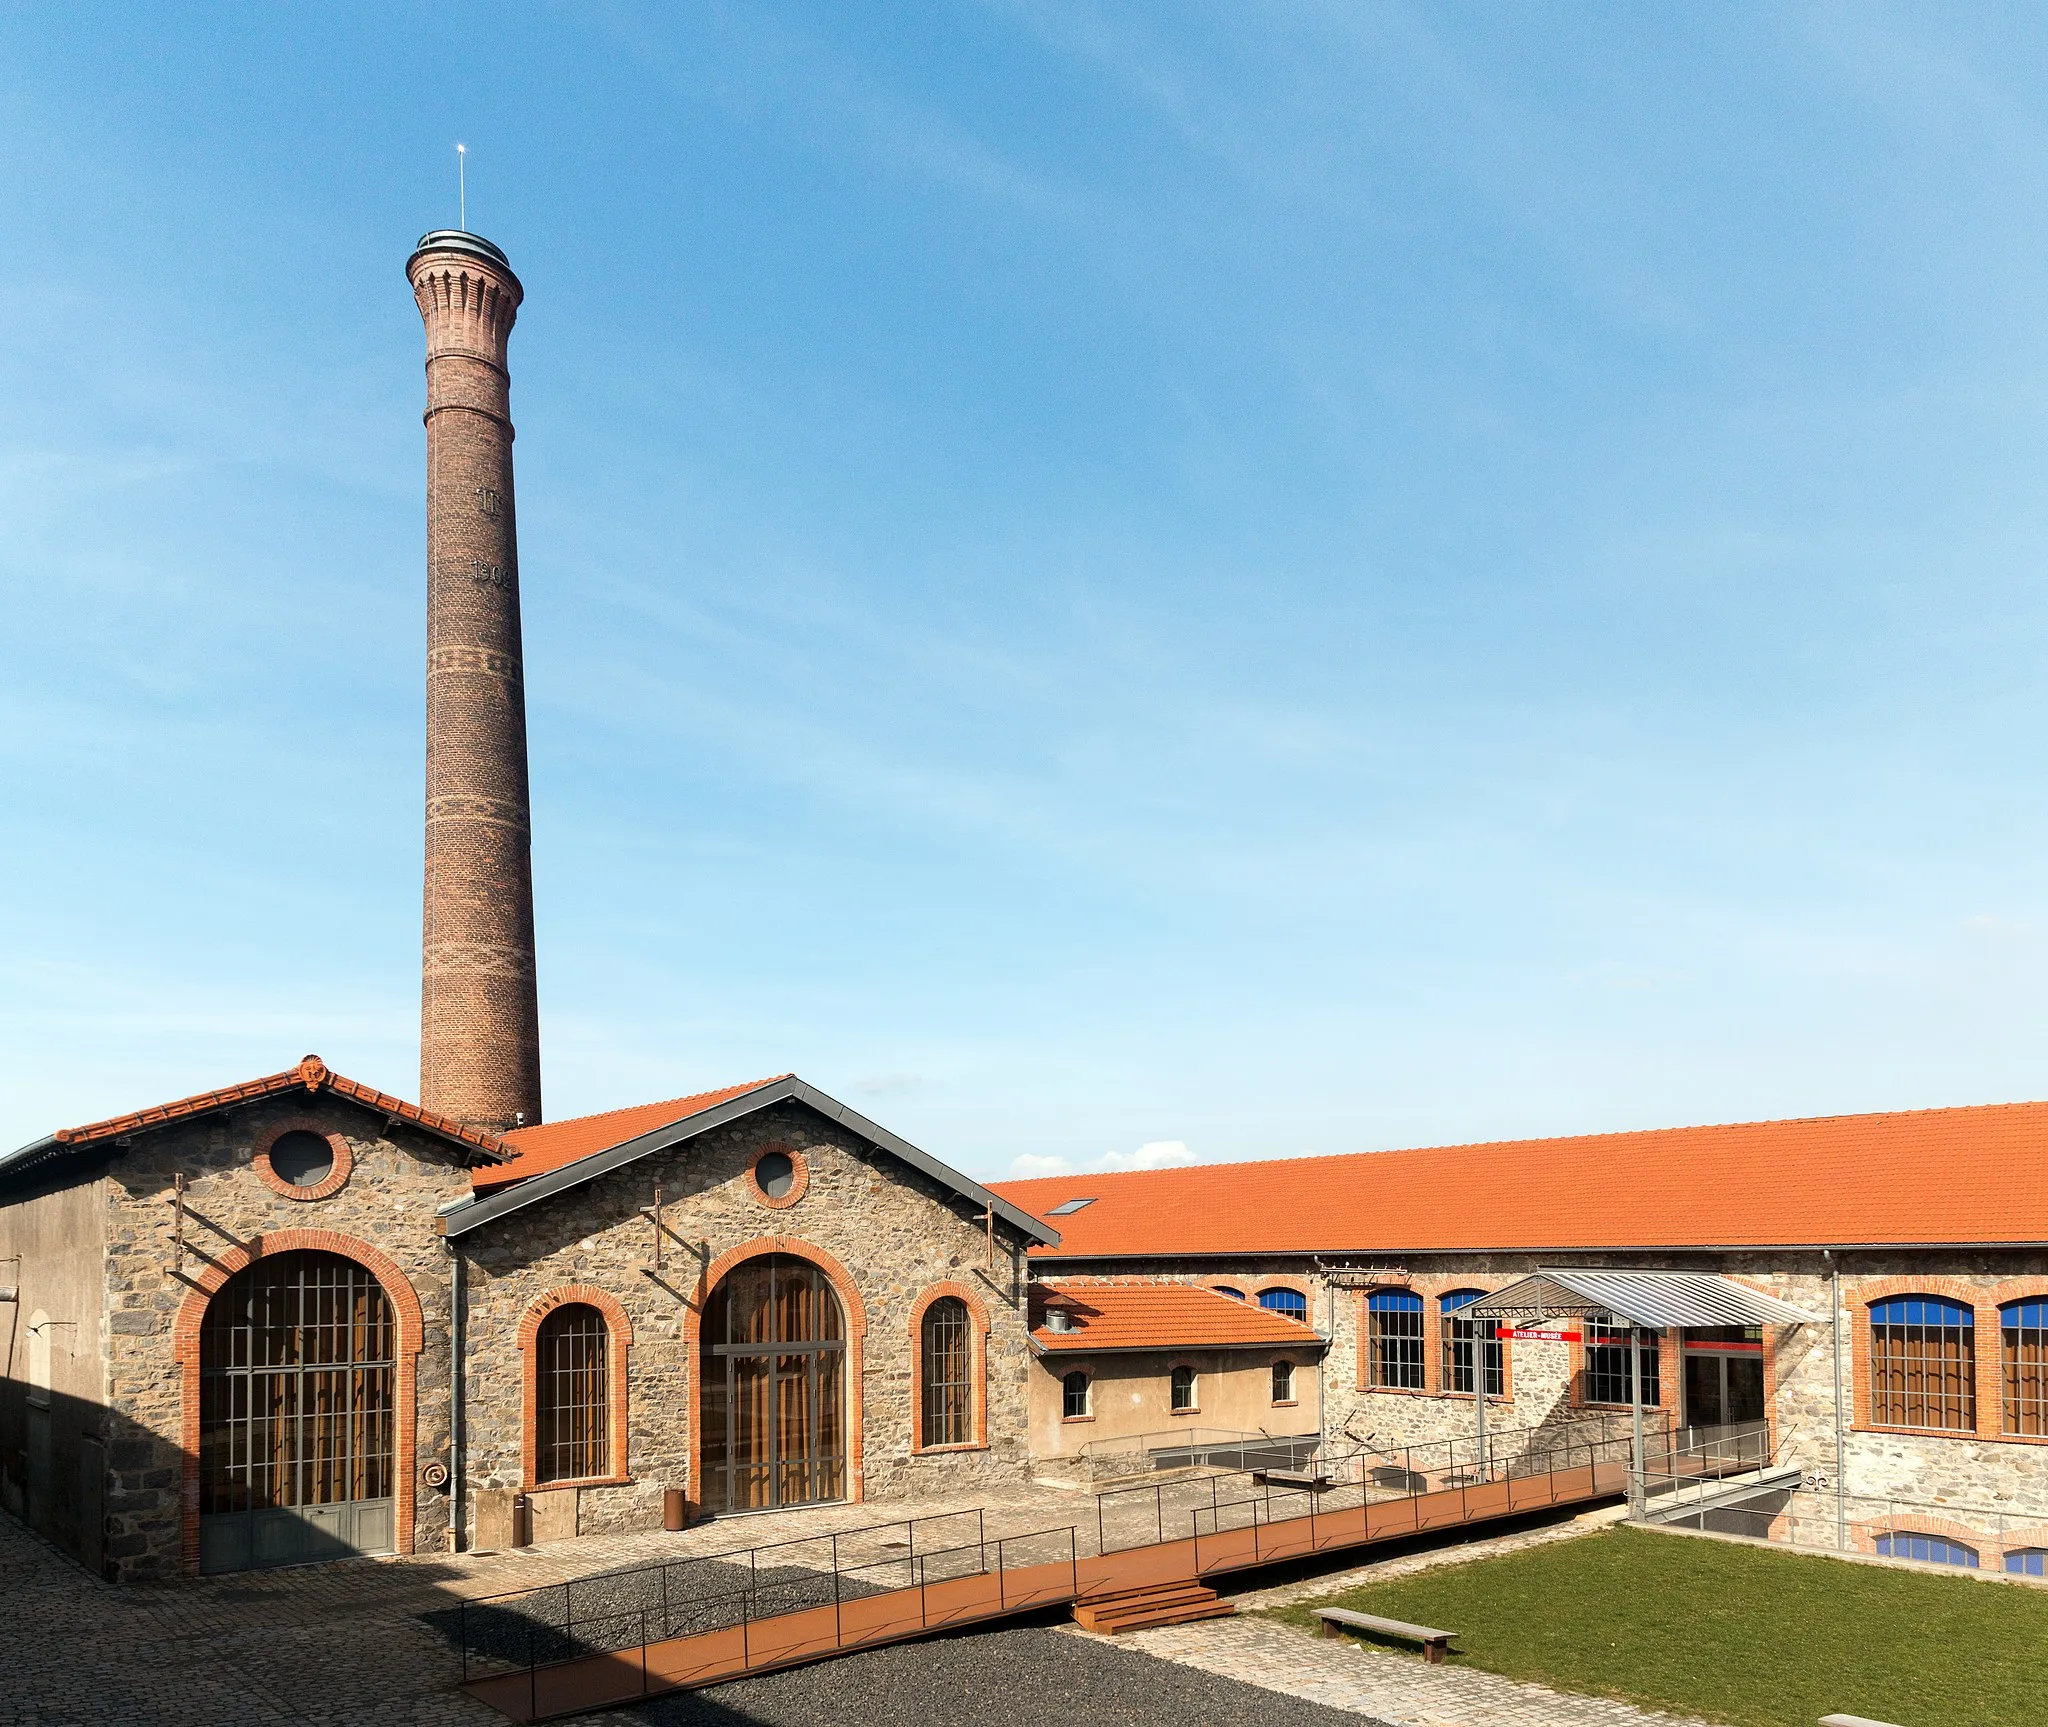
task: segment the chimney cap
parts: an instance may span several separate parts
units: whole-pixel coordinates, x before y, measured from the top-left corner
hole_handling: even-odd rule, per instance
[[[408,278],[421,255],[433,252],[453,252],[470,255],[485,261],[509,278],[516,289],[521,287],[502,249],[483,237],[464,230],[452,230],[435,230],[422,235],[407,262]]]

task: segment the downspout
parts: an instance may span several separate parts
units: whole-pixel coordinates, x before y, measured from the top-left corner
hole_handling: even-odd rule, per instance
[[[1823,1250],[1823,1256],[1831,1268],[1831,1321],[1834,1404],[1835,1478],[1838,1548],[1844,1551],[1848,1549],[1846,1510],[1844,1399],[1840,1329],[1841,1303],[1839,1262],[1831,1251]]]
[[[466,1477],[463,1443],[463,1392],[462,1323],[465,1295],[464,1258],[453,1240],[445,1238],[451,1258],[449,1332],[450,1358],[448,1490],[448,1552],[462,1552],[464,1490]]]
[[[1319,1460],[1324,1457],[1327,1438],[1327,1416],[1325,1366],[1334,1344],[1335,1287],[1326,1281],[1324,1287],[1325,1306],[1324,1347],[1318,1354],[1315,1366],[1317,1381],[1318,1428],[1316,1456]]]

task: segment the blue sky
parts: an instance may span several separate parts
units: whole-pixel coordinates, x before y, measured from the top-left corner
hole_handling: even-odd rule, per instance
[[[1103,5],[11,9],[0,21],[0,765],[0,1143],[320,1055],[402,1095],[416,1091],[423,569],[420,331],[401,273],[413,237],[455,219],[454,142],[469,145],[471,226],[505,246],[529,291],[513,347],[547,1109],[558,1117],[792,1068],[971,1172],[1093,1168],[2048,1095],[2048,830],[2040,796],[2048,622],[2048,15],[2032,8]]]

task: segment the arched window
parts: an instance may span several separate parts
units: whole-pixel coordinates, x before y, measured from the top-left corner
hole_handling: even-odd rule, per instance
[[[2008,1550],[2004,1555],[2005,1572],[2039,1577],[2048,1576],[2048,1549],[2032,1548]]]
[[[1084,1371],[1076,1369],[1067,1373],[1062,1378],[1062,1404],[1063,1420],[1079,1420],[1089,1418],[1092,1413],[1090,1376]]]
[[[1873,1303],[1870,1308],[1871,1368],[1871,1418],[1876,1425],[1960,1431],[1975,1430],[1975,1313],[1967,1306],[1931,1297],[1905,1296]]]
[[[1243,1290],[1232,1286],[1220,1285],[1213,1287],[1215,1293],[1232,1299],[1241,1301],[1245,1299]]]
[[[1975,1549],[1943,1536],[1902,1531],[1879,1535],[1875,1544],[1880,1556],[1922,1561],[1978,1569],[1981,1560]]]
[[[1503,1397],[1505,1383],[1503,1346],[1498,1339],[1498,1324],[1492,1319],[1478,1320],[1459,1314],[1486,1293],[1476,1288],[1445,1293],[1440,1299],[1444,1388],[1451,1392],[1471,1394],[1475,1388],[1475,1356],[1483,1352],[1487,1396]]]
[[[1194,1368],[1187,1366],[1177,1366],[1171,1370],[1170,1383],[1171,1410],[1177,1413],[1191,1412],[1197,1410],[1197,1378]]]
[[[1273,1362],[1271,1370],[1271,1401],[1277,1405],[1293,1403],[1295,1399],[1295,1365],[1291,1361],[1282,1360]]]
[[[1307,1323],[1308,1303],[1305,1293],[1289,1287],[1276,1287],[1262,1290],[1257,1297],[1260,1307],[1301,1323]]]
[[[1424,1389],[1423,1306],[1422,1296],[1406,1290],[1383,1289],[1372,1292],[1368,1299],[1368,1382],[1373,1388],[1416,1390]]]
[[[954,1296],[943,1296],[931,1302],[923,1314],[920,1341],[922,1377],[921,1444],[925,1447],[964,1445],[972,1439],[972,1350],[969,1313],[965,1302]]]
[[[27,1329],[28,1345],[28,1378],[27,1401],[31,1407],[50,1408],[52,1399],[52,1323],[45,1311],[38,1309],[30,1315]]]
[[[2003,1428],[2006,1433],[2033,1436],[2048,1435],[2048,1300],[2010,1303],[2000,1309],[2003,1387]]]
[[[574,1301],[552,1309],[541,1322],[536,1338],[536,1461],[538,1482],[577,1480],[610,1475],[609,1333],[603,1316],[594,1306]]]

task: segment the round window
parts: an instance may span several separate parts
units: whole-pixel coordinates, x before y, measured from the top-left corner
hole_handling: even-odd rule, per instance
[[[325,1179],[334,1167],[334,1152],[328,1140],[320,1134],[302,1129],[283,1133],[271,1146],[268,1154],[272,1172],[284,1183],[297,1187],[312,1187]]]
[[[771,1199],[780,1199],[788,1196],[795,1183],[795,1166],[793,1160],[786,1152],[774,1151],[761,1156],[754,1168],[755,1179],[762,1192]]]

